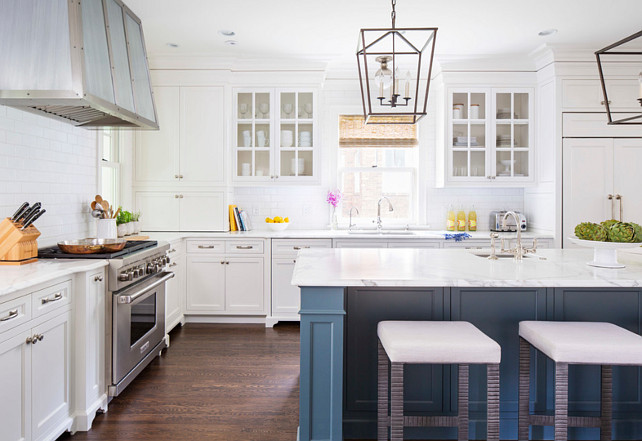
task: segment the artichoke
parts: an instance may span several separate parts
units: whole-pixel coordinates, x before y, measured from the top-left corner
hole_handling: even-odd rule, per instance
[[[589,222],[585,222],[578,224],[575,228],[575,234],[579,239],[597,241],[606,241],[608,237],[607,229],[603,225]]]
[[[614,219],[609,219],[611,220],[606,220],[602,222],[601,221],[601,225],[605,227],[607,230],[614,224],[620,222]]]
[[[631,224],[622,222],[616,222],[611,225],[608,229],[608,237],[609,241],[616,242],[635,242],[636,230]]]
[[[631,225],[634,229],[635,233],[633,242],[642,242],[642,227],[638,224],[631,222],[628,224]]]

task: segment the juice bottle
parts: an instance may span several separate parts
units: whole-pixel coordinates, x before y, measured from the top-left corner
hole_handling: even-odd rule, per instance
[[[462,205],[458,211],[457,214],[457,230],[460,231],[465,231],[466,229],[466,215]]]
[[[468,230],[471,231],[476,231],[477,229],[477,214],[473,205],[471,209],[468,214]]]
[[[455,231],[456,227],[456,219],[454,210],[452,205],[449,205],[447,215],[447,231]]]

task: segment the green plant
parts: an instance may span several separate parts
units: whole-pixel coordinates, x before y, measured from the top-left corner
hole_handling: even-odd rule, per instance
[[[127,223],[132,221],[132,213],[128,211],[122,209],[120,206],[121,210],[118,216],[116,221],[117,225],[119,225]]]

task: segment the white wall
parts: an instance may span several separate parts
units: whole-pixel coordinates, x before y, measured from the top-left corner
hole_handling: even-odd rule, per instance
[[[0,105],[0,218],[11,216],[17,207],[26,200],[32,203],[39,201],[47,211],[35,224],[42,234],[38,240],[39,247],[53,245],[58,241],[81,238],[90,236],[93,229],[93,223],[89,213],[89,204],[95,195],[97,187],[97,156],[96,135],[94,131],[76,128],[69,124],[19,110]]]

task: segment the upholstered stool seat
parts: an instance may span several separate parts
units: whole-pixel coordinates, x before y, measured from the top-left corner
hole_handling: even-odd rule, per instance
[[[555,441],[567,441],[568,427],[600,427],[600,441],[611,441],[612,409],[612,365],[631,365],[642,366],[642,340],[641,336],[610,323],[525,321],[519,324],[520,347],[519,390],[519,412],[518,437],[520,441],[529,440],[529,425],[554,425]],[[568,368],[569,364],[601,365],[601,417],[568,417]],[[530,349],[531,345],[555,362],[555,415],[530,415],[529,408]]]
[[[499,365],[501,358],[501,347],[469,322],[391,321],[383,321],[378,324],[379,371],[378,404],[378,441],[388,440],[388,427],[390,427],[390,440],[395,441],[403,440],[403,426],[458,427],[458,437],[460,441],[468,440],[468,376],[470,364],[487,364],[488,414],[487,441],[499,441]],[[405,364],[458,364],[459,379],[458,402],[458,416],[441,416],[409,417],[403,415],[403,368]],[[389,361],[391,366],[391,373],[389,382]],[[388,405],[390,391],[390,411]]]

